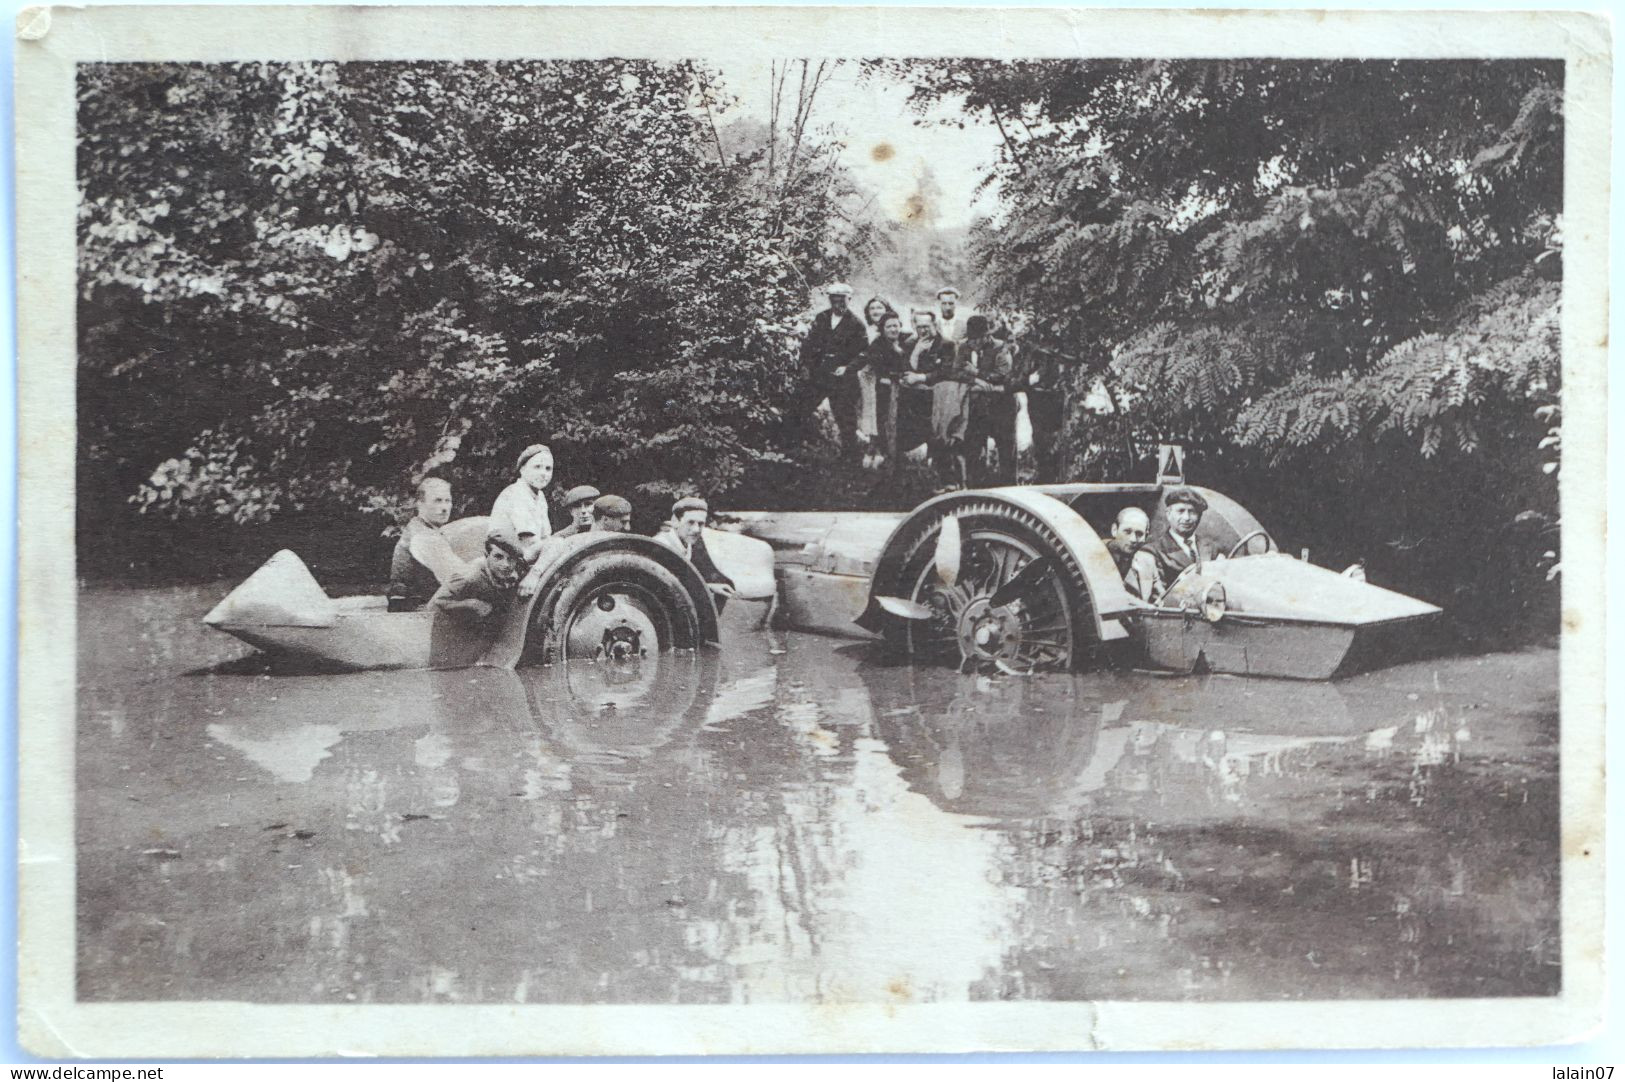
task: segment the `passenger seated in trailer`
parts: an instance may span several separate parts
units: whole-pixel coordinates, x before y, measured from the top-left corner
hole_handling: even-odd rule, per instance
[[[436,533],[449,521],[453,506],[452,487],[446,479],[431,477],[421,481],[417,487],[416,514],[404,527],[392,554],[389,583],[386,589],[388,610],[395,613],[420,610],[440,587],[440,581],[434,571],[419,561],[410,550],[413,540],[424,534]]]
[[[563,502],[564,508],[571,518],[571,524],[555,532],[554,537],[567,537],[585,533],[591,530],[593,522],[593,504],[602,494],[591,485],[578,485],[567,492]]]
[[[1145,547],[1150,528],[1149,516],[1141,508],[1130,506],[1122,509],[1117,515],[1112,528],[1112,536],[1105,544],[1124,580],[1125,587],[1131,595],[1149,603],[1154,603],[1161,595],[1163,586],[1157,560]]]
[[[545,491],[553,476],[554,462],[550,449],[545,444],[532,444],[520,454],[517,465],[518,479],[500,493],[494,503],[490,516],[493,526],[498,526],[512,533],[520,541],[527,562],[535,560],[541,545],[552,533]]]
[[[1179,574],[1191,566],[1200,567],[1203,563],[1222,557],[1211,541],[1197,536],[1197,529],[1208,506],[1206,500],[1192,488],[1177,485],[1164,494],[1166,521],[1165,529],[1154,539],[1149,547],[1158,564],[1164,583],[1171,585]]]
[[[630,531],[630,521],[632,513],[632,506],[629,501],[617,495],[605,495],[599,497],[592,505],[593,526],[590,532],[597,533],[625,533]]]
[[[487,533],[484,556],[478,559],[440,588],[429,601],[429,608],[487,629],[497,623],[511,605],[526,565],[523,549],[516,535],[504,526],[493,524]]]
[[[716,599],[719,611],[724,600],[737,595],[734,582],[716,566],[705,546],[702,531],[710,513],[707,502],[699,497],[683,497],[673,504],[671,521],[661,527],[655,539],[683,556],[697,569]]]

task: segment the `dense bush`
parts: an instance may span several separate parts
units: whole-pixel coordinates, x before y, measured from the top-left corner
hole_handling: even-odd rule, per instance
[[[563,483],[590,480],[655,506],[681,487],[724,492],[774,452],[780,412],[798,391],[791,331],[813,282],[844,272],[866,229],[841,213],[851,194],[845,176],[809,138],[796,160],[766,176],[760,154],[725,153],[710,120],[711,74],[692,66],[609,60],[603,63],[88,65],[79,68],[81,555],[105,542],[127,557],[121,536],[135,524],[150,541],[175,519],[258,525],[308,514],[373,515],[373,535],[399,511],[411,480],[432,467],[457,479],[463,509],[475,513],[509,480],[516,451],[537,439],[554,444]]]

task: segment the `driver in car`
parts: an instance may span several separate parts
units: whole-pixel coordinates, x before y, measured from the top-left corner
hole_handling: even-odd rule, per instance
[[[1208,506],[1206,500],[1192,488],[1179,486],[1168,489],[1164,496],[1166,527],[1148,547],[1161,571],[1163,582],[1171,584],[1180,573],[1193,566],[1198,567],[1220,556],[1210,540],[1197,537],[1197,528]]]

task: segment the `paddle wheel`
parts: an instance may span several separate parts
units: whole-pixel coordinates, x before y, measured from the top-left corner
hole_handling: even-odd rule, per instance
[[[873,603],[862,621],[914,656],[961,667],[1019,673],[1084,668],[1096,662],[1105,637],[1093,576],[1100,577],[1099,559],[1089,559],[1100,544],[1084,522],[1066,506],[1040,494],[1009,491],[948,496],[921,507],[895,530],[875,571]],[[1100,581],[1115,608],[1120,602],[1121,582],[1113,572]]]

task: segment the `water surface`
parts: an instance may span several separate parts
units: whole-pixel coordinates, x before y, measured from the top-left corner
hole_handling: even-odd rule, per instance
[[[582,663],[549,670],[292,675],[269,671],[249,648],[196,623],[225,587],[82,593],[77,754],[78,988],[83,1000],[230,999],[270,1002],[876,1002],[1107,998],[1161,1000],[1540,995],[1559,990],[1556,651],[1423,661],[1329,684],[1117,673],[989,678],[892,664],[868,646],[799,634],[759,633],[717,655],[624,669]]]

